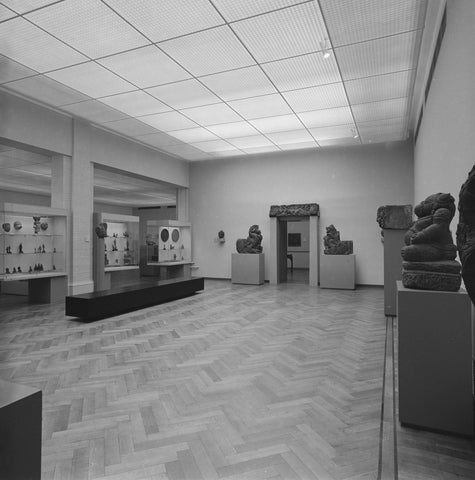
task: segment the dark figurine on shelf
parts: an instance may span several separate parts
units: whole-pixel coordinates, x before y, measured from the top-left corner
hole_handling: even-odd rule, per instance
[[[340,234],[338,230],[332,225],[326,227],[326,234],[324,237],[324,254],[329,255],[348,255],[353,253],[353,241],[349,240],[340,240]]]
[[[127,238],[126,242],[125,251],[129,251],[129,242]]]
[[[19,266],[17,270],[18,273],[22,273],[21,267]]]
[[[175,253],[173,256],[174,261],[175,260],[177,259],[177,255]]]
[[[40,229],[41,221],[41,217],[39,216],[33,216],[33,224],[34,232],[35,234],[39,233]]]
[[[53,263],[52,268],[55,272],[56,268],[54,264]]]
[[[42,253],[46,253],[45,247],[44,243],[42,246]]]
[[[48,227],[48,223],[46,222],[42,222],[40,225],[41,230],[46,231]]]
[[[446,291],[458,291],[461,284],[461,264],[455,260],[457,252],[449,227],[455,212],[455,200],[449,193],[438,193],[429,196],[415,207],[414,211],[418,218],[406,233],[404,240],[406,245],[402,249],[403,264],[402,283],[407,288]]]
[[[3,230],[8,233],[9,231],[10,233],[11,228],[11,224],[9,223],[3,223],[2,226]]]
[[[5,272],[6,274],[10,274],[10,271],[8,267],[6,267]]]
[[[104,261],[106,266],[109,265],[109,260],[107,254],[105,254]]]
[[[18,272],[17,271],[15,267],[14,266],[12,274],[13,272],[14,274]]]
[[[101,223],[95,228],[95,232],[98,238],[103,238],[107,237],[107,223],[103,222],[105,223]]]
[[[116,238],[114,238],[112,247],[112,251],[118,251],[117,243]]]
[[[56,253],[56,246],[53,250],[53,253]]]
[[[30,264],[29,269],[29,273],[32,273],[33,271],[33,270],[32,268]]]
[[[12,253],[11,251],[11,247],[9,246],[6,247],[6,252],[7,254],[11,254]]]
[[[115,263],[118,264],[119,262],[119,260],[117,259],[115,259]]]
[[[23,254],[24,252],[23,253],[23,248],[22,243],[20,243],[18,248],[18,252],[19,254]]]
[[[34,252],[36,255],[37,251],[36,246],[34,249]]]
[[[123,234],[124,237],[129,237],[129,233],[126,231],[124,231]]]
[[[245,239],[238,239],[236,242],[236,249],[238,253],[246,253],[257,254],[262,253],[263,249],[261,245],[262,239],[262,235],[258,225],[252,225],[249,229],[249,236]]]

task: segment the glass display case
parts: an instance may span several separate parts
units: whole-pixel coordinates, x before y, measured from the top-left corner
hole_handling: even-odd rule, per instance
[[[191,224],[174,220],[163,220],[159,221],[149,220],[147,223],[146,235],[147,255],[147,264],[155,264],[162,265],[182,263],[191,263]]]
[[[46,207],[41,207],[7,203],[2,203],[0,207],[0,281],[23,280],[42,277],[65,276],[67,271],[66,264],[66,244],[67,222],[68,215],[66,210]]]

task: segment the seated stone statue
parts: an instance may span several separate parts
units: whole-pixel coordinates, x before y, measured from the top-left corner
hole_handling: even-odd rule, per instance
[[[340,234],[338,230],[337,231],[333,224],[326,228],[326,234],[324,237],[324,254],[329,255],[347,255],[353,253],[353,242],[348,240],[342,241],[340,239]]]
[[[438,193],[429,196],[415,207],[414,211],[418,218],[406,233],[404,240],[406,245],[402,248],[401,253],[403,260],[403,270],[402,281],[404,286],[408,288],[447,291],[457,291],[461,285],[460,265],[455,259],[457,253],[449,227],[455,212],[455,200],[450,194]]]
[[[245,239],[238,239],[236,242],[236,248],[238,253],[260,253],[264,250],[261,245],[262,239],[262,235],[258,225],[252,225],[249,229],[249,236]]]

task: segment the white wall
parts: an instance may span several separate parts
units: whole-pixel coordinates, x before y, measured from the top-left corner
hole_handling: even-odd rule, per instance
[[[36,205],[49,207],[51,204],[51,195],[41,195],[5,190],[0,190],[0,202],[4,202],[11,203],[29,205]]]
[[[443,192],[451,193],[458,204],[458,197],[461,186],[475,162],[475,57],[473,50],[475,43],[475,2],[471,0],[447,0],[447,26],[439,55],[414,152],[415,175],[414,190],[414,197],[416,204],[432,193]],[[450,228],[454,234],[458,221],[457,213]]]
[[[202,276],[216,278],[231,278],[231,253],[235,252],[235,239],[246,237],[250,226],[255,223],[260,225],[263,235],[264,254],[269,247],[269,209],[272,204],[319,203],[321,211],[319,239],[321,243],[326,226],[333,223],[344,239],[353,240],[357,264],[357,284],[383,284],[383,254],[379,227],[376,222],[376,213],[379,206],[387,204],[404,204],[413,203],[413,167],[412,146],[407,142],[392,143],[342,148],[331,148],[309,151],[257,156],[246,158],[200,162],[190,166],[190,218],[193,230],[193,258],[199,269],[197,273]],[[226,243],[218,243],[217,234],[220,229],[225,231]],[[269,266],[266,262],[266,279],[269,279]]]

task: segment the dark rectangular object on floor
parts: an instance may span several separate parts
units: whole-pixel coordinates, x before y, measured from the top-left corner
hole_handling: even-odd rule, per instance
[[[181,278],[152,282],[144,282],[133,285],[66,297],[65,310],[66,315],[91,320],[112,316],[153,305],[192,295],[197,291],[204,289],[204,279],[200,277],[193,277],[189,278]]]

